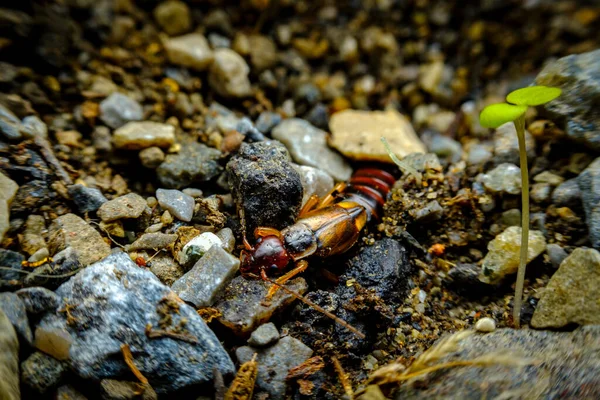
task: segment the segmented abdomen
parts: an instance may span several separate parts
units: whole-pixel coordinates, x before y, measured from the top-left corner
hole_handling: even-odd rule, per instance
[[[357,170],[352,176],[342,198],[347,201],[353,201],[363,206],[366,210],[368,220],[380,218],[382,208],[385,203],[387,195],[391,189],[396,180],[391,174],[383,170],[375,168],[363,168]]]

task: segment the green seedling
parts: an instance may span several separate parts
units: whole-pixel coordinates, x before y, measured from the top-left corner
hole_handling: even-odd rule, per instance
[[[513,313],[515,327],[520,327],[520,314],[522,303],[524,280],[527,260],[529,227],[529,184],[528,169],[525,139],[525,114],[529,106],[536,106],[544,104],[556,98],[561,94],[561,89],[543,86],[533,86],[512,91],[506,98],[507,103],[492,104],[483,109],[480,115],[480,122],[482,126],[489,128],[496,128],[508,122],[513,122],[517,133],[519,146],[522,187],[522,229],[519,265],[517,275]]]

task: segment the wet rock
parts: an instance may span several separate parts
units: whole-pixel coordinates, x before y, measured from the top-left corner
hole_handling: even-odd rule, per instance
[[[105,124],[114,129],[118,128],[131,121],[139,121],[143,119],[143,110],[141,105],[133,99],[121,93],[115,92],[102,101],[99,106],[100,114],[100,118]]]
[[[188,267],[193,265],[208,252],[210,248],[214,245],[221,247],[223,247],[223,242],[219,237],[211,232],[205,232],[200,235],[196,236],[187,243],[185,245],[180,252],[178,261],[183,265]]]
[[[83,379],[112,379],[120,377],[127,368],[120,354],[122,343],[130,346],[137,367],[157,393],[162,394],[195,384],[205,384],[213,380],[213,368],[218,368],[223,375],[235,372],[233,364],[215,336],[193,308],[179,302],[170,289],[160,283],[152,273],[136,266],[126,254],[118,252],[83,270],[59,287],[56,292],[61,300],[60,309],[70,308],[68,313],[57,313],[45,316],[39,323],[40,328],[67,330],[74,339],[69,352],[69,366]],[[147,332],[152,332],[161,339],[149,337]]]
[[[309,198],[314,194],[318,195],[321,198],[331,191],[334,185],[334,180],[329,174],[319,169],[307,166],[303,166],[295,164],[291,164],[298,173],[302,182],[303,192],[302,204],[304,205]]]
[[[496,328],[496,324],[493,318],[485,317],[480,319],[479,319],[475,325],[475,330],[482,333],[486,333],[493,332]]]
[[[21,139],[22,135],[22,127],[20,119],[15,115],[6,107],[0,103],[0,131],[4,136],[7,139],[12,141]]]
[[[577,178],[579,188],[584,209],[591,243],[593,248],[600,248],[600,158],[596,158]]]
[[[499,165],[487,173],[481,175],[480,179],[486,189],[493,193],[506,193],[516,195],[521,193],[521,173],[520,168],[513,164],[507,163]]]
[[[546,252],[548,256],[550,262],[554,268],[558,268],[563,261],[568,255],[564,249],[560,245],[556,244],[547,244],[546,248]]]
[[[279,333],[276,327],[273,323],[269,322],[260,326],[255,330],[252,333],[248,341],[248,344],[253,347],[265,347],[279,340]]]
[[[272,129],[282,121],[282,118],[280,114],[273,112],[266,111],[261,113],[256,121],[256,128],[261,132],[266,133],[270,133]]]
[[[48,128],[46,124],[37,116],[31,115],[23,118],[22,123],[22,133],[25,137],[30,138],[38,137],[47,138],[48,136]]]
[[[160,254],[154,257],[150,263],[150,271],[163,283],[168,286],[170,286],[179,278],[184,275],[185,271],[170,255],[162,255]]]
[[[559,268],[552,276],[546,287],[543,291],[532,318],[531,325],[536,328],[560,328],[572,323],[583,325],[589,325],[600,324],[600,294],[597,289],[600,282],[600,252],[594,249],[577,248],[561,263]]]
[[[89,188],[80,184],[76,184],[68,187],[68,192],[81,214],[97,211],[102,205],[108,201],[99,189],[93,188]]]
[[[1,172],[0,173],[0,243],[8,230],[10,226],[10,207],[13,200],[19,188],[18,184],[8,177]]]
[[[157,169],[157,175],[159,180],[162,185],[169,188],[178,189],[189,186],[193,183],[207,181],[219,175],[222,171],[222,167],[219,165],[218,160],[221,156],[221,152],[213,148],[208,147],[203,144],[194,142],[183,145],[181,151],[177,154],[171,154],[167,155],[165,160]]]
[[[0,269],[0,290],[8,289],[17,286],[24,275],[18,272],[22,269],[22,262],[25,261],[25,257],[19,253],[5,249],[0,249],[0,266],[12,269],[9,270]]]
[[[158,232],[154,233],[145,233],[133,243],[127,247],[127,251],[144,250],[156,250],[163,249],[174,243],[178,236],[175,234],[169,234]]]
[[[194,69],[200,71],[206,70],[213,62],[214,57],[213,52],[210,48],[207,40],[202,34],[196,33],[192,33],[181,36],[167,39],[162,42],[164,46],[169,60],[173,64]]]
[[[127,400],[131,399],[152,400],[157,400],[157,393],[150,387],[145,387],[142,394],[140,391],[139,382],[133,382],[108,379],[103,379],[100,383],[100,392],[102,400]]]
[[[479,278],[482,282],[494,284],[499,282],[507,275],[516,273],[518,269],[521,240],[521,227],[511,226],[488,243],[488,252],[482,262],[482,269]],[[527,263],[529,263],[544,251],[546,247],[546,242],[542,232],[535,230],[529,230],[529,241]]]
[[[170,35],[179,35],[189,31],[192,25],[190,10],[186,3],[179,1],[168,1],[159,4],[153,11],[154,18],[163,31]]]
[[[110,247],[103,239],[99,233],[81,218],[73,214],[67,214],[57,218],[51,225],[49,229],[49,239],[48,244],[51,254],[55,254],[69,247],[76,255],[77,260],[82,266],[86,266],[102,259],[110,253]]]
[[[109,222],[121,219],[136,218],[140,217],[140,216],[146,208],[147,204],[144,198],[135,193],[131,193],[126,195],[118,197],[105,203],[99,208],[97,213],[103,222]]]
[[[58,302],[59,300],[55,293],[43,287],[32,287],[18,290],[16,293],[22,301],[28,314],[32,315],[36,315],[55,310],[58,306]]]
[[[245,60],[238,54],[234,50],[222,48],[214,50],[214,61],[210,68],[208,80],[212,88],[220,95],[224,97],[244,97],[249,96],[252,92],[250,81],[248,77],[250,69]]]
[[[245,227],[246,233],[251,237],[256,227],[265,226],[281,229],[295,221],[302,197],[302,187],[299,174],[294,170],[289,160],[289,156],[284,146],[277,142],[269,141],[264,141],[251,144],[243,143],[237,155],[233,156],[227,165],[230,186],[242,223]]]
[[[190,222],[193,216],[195,202],[192,197],[178,190],[157,189],[156,193],[156,197],[160,206],[164,209],[168,210],[172,215],[181,220],[186,222]]]
[[[510,122],[498,127],[494,134],[494,164],[499,165],[505,163],[509,163],[519,165],[520,161],[518,139],[514,123]],[[525,134],[525,140],[528,160],[531,161],[535,156],[535,139],[526,129]]]
[[[251,280],[238,276],[231,281],[217,301],[214,307],[222,313],[218,321],[238,335],[243,336],[248,335],[258,327],[268,321],[274,313],[279,312],[294,301],[294,297],[281,290],[276,293],[268,304],[262,304],[271,284],[260,280]],[[307,289],[306,281],[302,278],[297,278],[286,283],[286,287],[302,295]]]
[[[181,299],[192,303],[198,307],[205,307],[213,305],[216,297],[229,282],[238,270],[240,263],[239,259],[228,253],[217,245],[213,245],[194,266],[190,271],[173,283],[172,289]]]
[[[138,150],[156,146],[156,147],[167,148],[171,146],[175,141],[175,129],[172,125],[148,121],[143,121],[139,122],[130,122],[115,130],[113,136],[113,143],[115,147],[119,149]]]
[[[497,397],[507,393],[512,393],[525,398],[596,398],[600,392],[600,385],[597,379],[600,364],[594,352],[580,349],[594,349],[600,347],[600,329],[596,326],[592,326],[570,332],[500,329],[488,334],[472,334],[460,340],[455,341],[455,348],[433,364],[438,365],[450,361],[468,361],[483,357],[498,361],[483,367],[447,368],[428,376],[426,384],[403,384],[399,388],[395,398],[400,399],[446,398],[450,397],[470,400]],[[472,382],[487,382],[483,386]]]
[[[285,398],[286,386],[286,377],[291,369],[301,364],[312,356],[313,351],[308,347],[298,340],[289,336],[285,336],[278,341],[275,345],[264,349],[256,349],[246,346],[241,347],[236,350],[236,355],[240,364],[251,360],[255,353],[257,354],[258,372],[256,383],[257,387],[269,393],[270,397],[275,400]]]
[[[0,398],[8,400],[18,400],[21,398],[20,391],[19,363],[19,343],[16,332],[13,327],[11,321],[0,308],[0,375],[3,379],[0,379]]]
[[[68,370],[67,364],[41,352],[35,352],[25,360],[21,365],[21,379],[22,383],[37,393],[42,394],[46,393],[48,390],[57,386],[62,382]]]
[[[25,305],[21,299],[14,293],[8,292],[0,293],[0,308],[13,325],[17,333],[22,344],[24,343],[31,345],[33,341],[33,336],[30,328]]]
[[[536,78],[536,84],[562,88],[562,94],[556,99],[544,105],[545,109],[558,119],[564,121],[565,133],[572,139],[583,142],[589,147],[595,150],[600,150],[600,118],[595,111],[600,97],[600,78],[597,73],[600,68],[600,50],[564,57],[546,65]]]
[[[158,167],[165,159],[165,155],[163,151],[158,147],[153,146],[145,149],[141,150],[139,154],[140,161],[143,166],[150,169],[154,169]]]
[[[330,144],[349,158],[357,160],[367,160],[393,163],[380,140],[382,136],[386,138],[395,154],[401,158],[411,153],[426,153],[426,148],[416,134],[408,119],[396,111],[368,111],[346,110],[334,114],[331,118],[329,123],[332,135]]]

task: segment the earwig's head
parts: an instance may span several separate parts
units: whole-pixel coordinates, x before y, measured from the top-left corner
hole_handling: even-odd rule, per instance
[[[283,245],[282,241],[277,236],[267,236],[258,239],[257,243],[252,250],[241,252],[241,262],[240,271],[244,277],[250,274],[260,275],[264,269],[267,274],[272,275],[282,271],[289,263],[291,259]]]

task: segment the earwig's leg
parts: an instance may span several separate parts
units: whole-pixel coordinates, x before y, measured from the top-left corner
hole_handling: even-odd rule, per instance
[[[330,192],[322,198],[320,202],[316,208],[318,209],[321,208],[325,207],[331,204],[335,200],[336,196],[337,193],[341,193],[347,186],[348,185],[344,182],[339,182],[341,183],[336,184]]]
[[[254,232],[255,238],[270,236],[275,236],[281,239],[281,232],[278,230],[273,228],[267,227],[257,227]]]
[[[253,248],[248,241],[245,234],[243,234],[243,242],[245,249],[249,251],[253,249]]]
[[[275,282],[281,285],[285,284],[289,280],[306,270],[308,266],[308,262],[305,260],[301,260],[296,263],[295,268],[278,278]],[[269,290],[266,296],[268,302],[272,297],[279,289],[279,287],[275,285],[272,285]]]
[[[319,195],[314,194],[312,195],[311,195],[307,201],[301,209],[298,215],[299,219],[305,215],[309,212],[313,210],[318,204],[320,200],[318,196]]]

